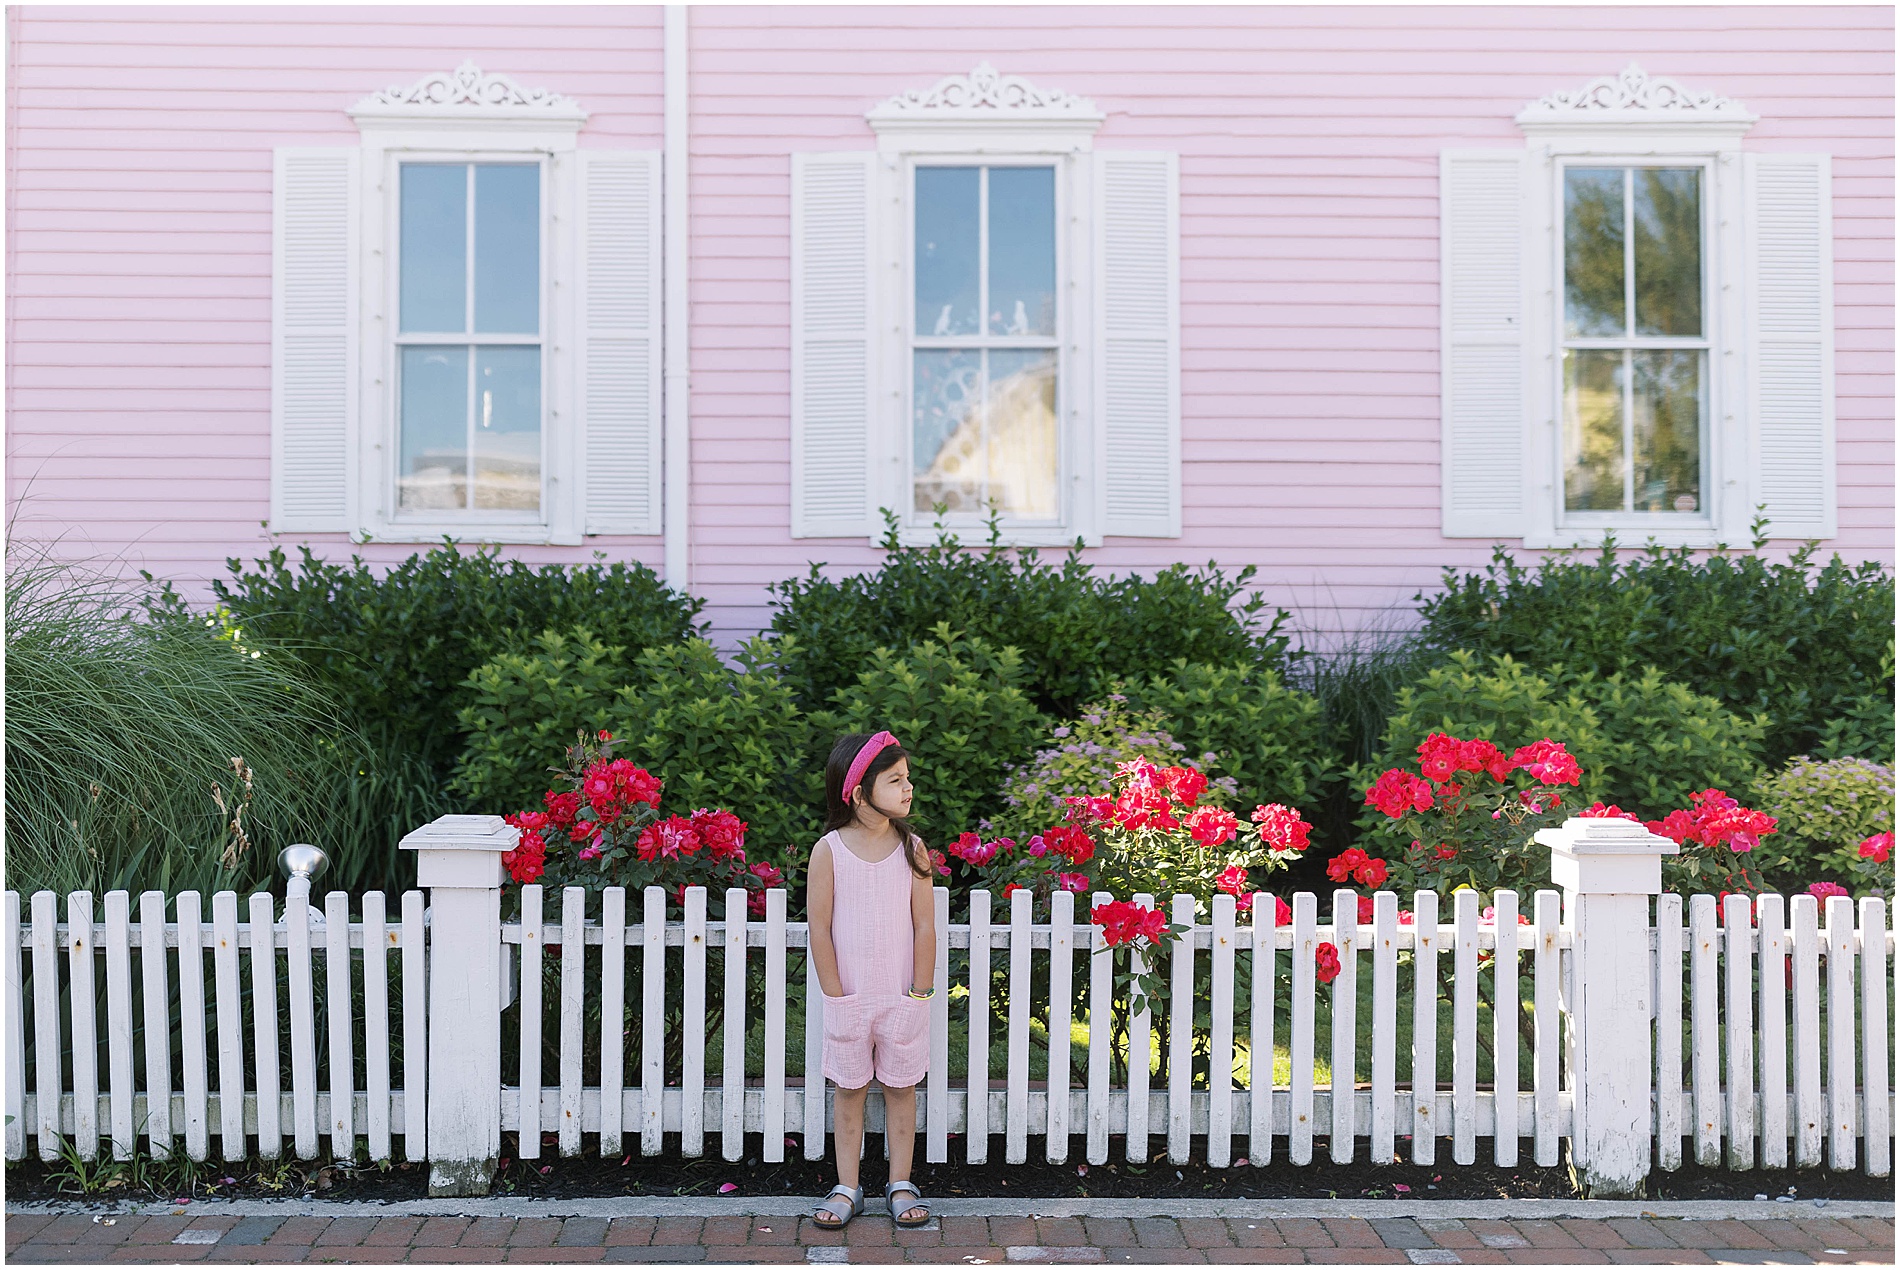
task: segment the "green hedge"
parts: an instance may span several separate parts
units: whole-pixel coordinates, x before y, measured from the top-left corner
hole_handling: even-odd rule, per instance
[[[303,546],[296,567],[277,546],[247,571],[235,557],[226,563],[231,576],[211,584],[230,621],[249,645],[295,661],[310,680],[345,703],[364,731],[399,746],[443,777],[462,745],[453,723],[469,701],[469,675],[503,650],[530,646],[536,632],[585,626],[604,642],[630,650],[676,643],[693,634],[702,601],[671,591],[645,565],[534,566],[502,558],[494,545],[466,552],[447,542],[425,553],[414,554],[380,574],[356,556],[347,565],[323,561]],[[181,613],[184,607],[167,583],[162,603]]]
[[[1055,716],[1068,716],[1112,681],[1147,674],[1181,659],[1196,663],[1283,666],[1289,638],[1279,632],[1288,615],[1278,610],[1269,615],[1259,593],[1243,594],[1255,571],[1250,566],[1232,577],[1213,567],[1171,566],[1152,576],[1100,577],[1072,549],[1059,565],[1044,564],[1034,549],[1013,553],[1000,547],[994,521],[988,547],[970,550],[940,526],[935,544],[909,547],[899,543],[895,518],[887,514],[884,563],[874,572],[831,580],[814,564],[807,576],[773,583],[773,634],[794,637],[797,648],[785,658],[786,673],[808,706],[829,702],[832,692],[852,685],[878,648],[903,650],[930,638],[940,622],[967,637],[1019,650],[1023,667],[1022,688],[1036,708]]]
[[[1777,565],[1752,554],[1708,553],[1653,546],[1620,561],[1612,539],[1593,559],[1558,552],[1526,570],[1501,546],[1483,573],[1445,572],[1445,591],[1422,599],[1423,641],[1441,651],[1464,650],[1483,658],[1504,654],[1540,673],[1555,666],[1602,676],[1654,666],[1667,678],[1745,715],[1768,715],[1763,757],[1777,762],[1794,753],[1819,752],[1825,737],[1834,752],[1891,760],[1893,734],[1873,716],[1893,699],[1894,576],[1872,561],[1851,567],[1836,556],[1817,568],[1812,543]],[[1852,711],[1863,722],[1851,730],[1828,726]]]

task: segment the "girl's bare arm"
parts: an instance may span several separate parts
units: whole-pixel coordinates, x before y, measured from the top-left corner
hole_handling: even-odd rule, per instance
[[[913,874],[911,905],[914,933],[913,970],[913,987],[920,991],[930,991],[933,987],[935,966],[937,958],[937,933],[935,925],[934,882],[933,877],[917,877]]]
[[[834,883],[833,867],[829,844],[821,840],[812,854],[807,882],[807,896],[809,943],[821,990],[825,995],[834,997],[843,996],[843,991],[830,929],[833,909]]]

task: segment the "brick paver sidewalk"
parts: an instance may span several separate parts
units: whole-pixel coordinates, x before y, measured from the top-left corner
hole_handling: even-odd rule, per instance
[[[844,1232],[827,1231],[797,1216],[627,1217],[305,1216],[147,1216],[41,1212],[9,1212],[4,1223],[8,1260],[19,1264],[120,1262],[162,1264],[191,1261],[348,1263],[629,1262],[953,1263],[974,1265],[1103,1263],[1682,1264],[1894,1264],[1894,1226],[1891,1218],[1806,1216],[1764,1220],[1353,1218],[1192,1218],[943,1216],[924,1229],[902,1230],[869,1213]]]

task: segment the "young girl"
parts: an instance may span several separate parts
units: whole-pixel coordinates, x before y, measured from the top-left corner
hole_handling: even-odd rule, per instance
[[[823,994],[824,1075],[836,1084],[834,1127],[839,1183],[812,1213],[815,1223],[840,1228],[865,1207],[858,1180],[866,1094],[873,1075],[883,1088],[891,1181],[885,1188],[885,1202],[898,1226],[925,1225],[930,1217],[919,1190],[908,1178],[914,1150],[917,1084],[925,1073],[929,1056],[929,1013],[936,956],[932,870],[927,848],[906,823],[913,796],[906,754],[888,731],[843,736],[826,763],[827,832],[813,848],[808,877],[810,948]]]

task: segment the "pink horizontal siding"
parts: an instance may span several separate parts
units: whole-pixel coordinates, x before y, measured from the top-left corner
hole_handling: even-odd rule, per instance
[[[1181,154],[1183,538],[1111,541],[1087,556],[1109,571],[1181,561],[1257,566],[1268,596],[1320,631],[1379,625],[1438,580],[1441,567],[1482,565],[1490,545],[1438,536],[1438,154],[1443,147],[1521,143],[1512,115],[1528,101],[1638,62],[1649,71],[1739,99],[1761,116],[1746,147],[1834,155],[1839,537],[1827,546],[1853,558],[1893,562],[1893,19],[1884,8],[694,7],[691,11],[692,582],[726,642],[766,621],[765,585],[823,559],[833,575],[877,563],[865,541],[793,541],[789,531],[789,155],[873,145],[862,113],[885,97],[991,61],[1003,71],[1093,98],[1109,115],[1097,145]],[[27,531],[70,532],[184,582],[219,573],[224,556],[261,550],[268,491],[270,147],[353,140],[343,109],[365,94],[463,60],[577,97],[592,113],[583,145],[658,147],[661,135],[661,22],[658,8],[28,9],[11,10],[9,494]],[[629,538],[519,551],[529,560],[586,560],[595,548],[658,565],[658,539]],[[413,547],[360,548],[385,560]]]

